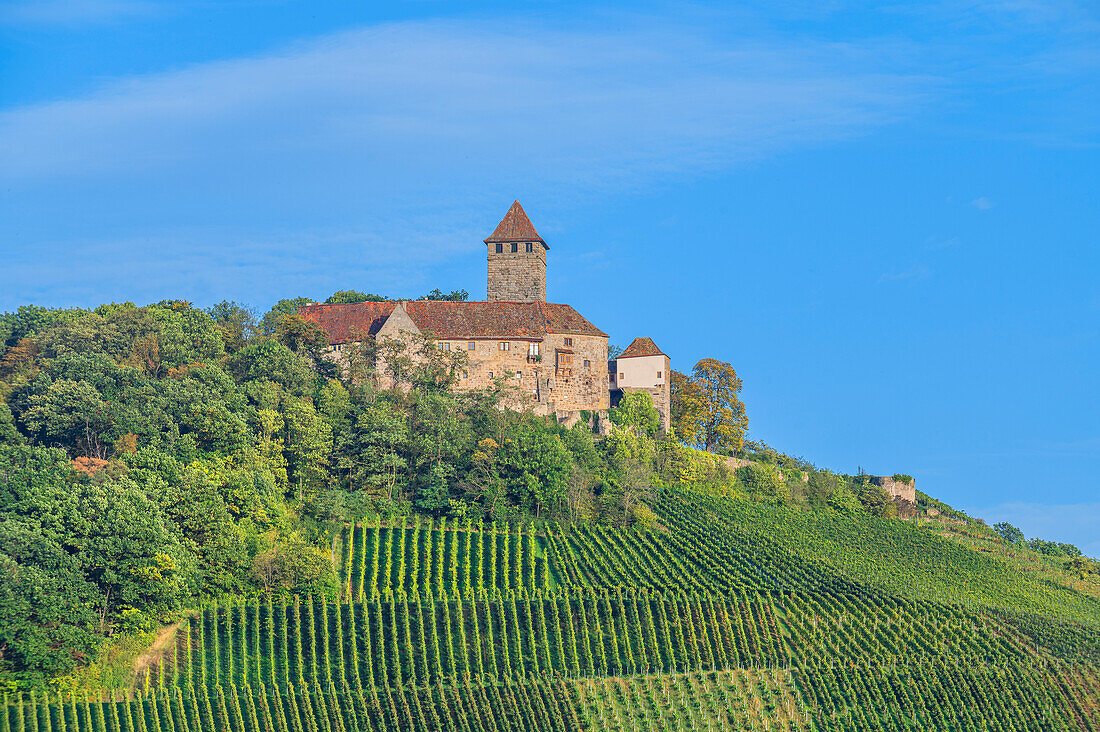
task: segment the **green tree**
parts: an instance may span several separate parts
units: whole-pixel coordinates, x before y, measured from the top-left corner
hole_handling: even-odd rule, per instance
[[[273,336],[280,320],[285,315],[297,315],[301,308],[314,302],[313,298],[305,297],[280,299],[261,319],[260,326],[261,333],[266,336]]]
[[[17,444],[23,441],[22,435],[18,431],[15,425],[12,413],[6,402],[0,399],[0,444]]]
[[[282,414],[285,424],[285,449],[290,481],[297,484],[300,494],[303,486],[323,485],[327,477],[326,467],[333,448],[333,441],[331,428],[316,411],[311,403],[303,398],[287,397],[282,404]]]
[[[451,508],[452,491],[457,492],[457,478],[466,466],[464,460],[469,454],[474,443],[473,434],[468,421],[451,393],[428,392],[413,392],[412,412],[410,420],[411,432],[409,446],[414,479],[414,504],[423,511],[439,514]]]
[[[372,498],[390,505],[402,495],[408,483],[407,460],[409,429],[406,414],[391,399],[375,396],[357,407],[352,428],[338,446],[337,464],[346,474],[351,489],[368,493]]]
[[[435,288],[420,299],[431,301],[451,301],[456,302],[467,301],[469,297],[469,293],[463,289],[453,290],[448,293],[442,292],[439,288]]]
[[[660,429],[660,414],[654,406],[652,398],[647,392],[629,391],[622,396],[617,406],[609,410],[608,416],[612,422],[620,427],[634,431],[637,435],[642,436],[654,437]]]
[[[98,644],[95,608],[101,601],[96,588],[86,581],[75,560],[58,545],[46,539],[33,524],[16,519],[0,521],[0,602],[0,675],[18,679],[21,686],[33,688],[41,686],[50,677],[70,672],[86,660]]]
[[[255,557],[252,566],[252,577],[265,593],[284,598],[294,595],[337,597],[338,587],[330,556],[326,552],[295,537],[286,543],[280,543]]]
[[[701,435],[703,430],[704,408],[704,396],[701,382],[677,370],[671,370],[670,375],[670,422],[673,433],[686,445],[697,445],[701,443]]]
[[[783,473],[775,466],[770,464],[758,462],[752,462],[737,470],[737,476],[750,495],[757,499],[775,503],[787,503],[790,497]]]
[[[43,393],[33,394],[28,401],[29,407],[23,415],[23,422],[42,439],[58,441],[74,452],[89,457],[106,458],[111,451],[106,434],[113,424],[112,408],[92,385],[86,382],[61,379],[49,384]]]
[[[748,423],[745,407],[738,396],[742,386],[741,380],[729,363],[707,358],[698,362],[693,369],[693,379],[700,385],[702,404],[699,420],[700,428],[697,440],[709,451],[733,451],[741,448]]]
[[[100,628],[105,632],[111,622],[125,629],[136,627],[147,629],[151,621],[162,619],[179,608],[189,588],[191,568],[159,507],[150,500],[141,489],[129,481],[109,481],[99,484],[77,484],[66,504],[64,516],[67,548],[77,560],[86,579],[98,588],[101,601],[99,608]]]
[[[261,340],[245,347],[230,359],[228,366],[239,382],[258,381],[271,381],[283,387],[288,393],[299,396],[306,394],[312,385],[314,376],[307,363],[300,357],[284,345],[274,340]]]
[[[862,506],[857,496],[852,491],[847,484],[842,482],[836,488],[828,500],[828,505],[836,511],[847,514],[856,514],[862,512]]]
[[[336,292],[325,301],[326,304],[338,304],[368,302],[385,302],[388,298],[376,294],[359,292],[354,290],[342,290]]]
[[[238,303],[223,300],[211,307],[208,311],[216,326],[221,330],[222,338],[227,352],[231,354],[236,353],[260,333],[260,328],[254,312],[250,309]]]
[[[1015,526],[1007,522],[1000,522],[993,526],[994,531],[1007,543],[1012,544],[1023,544],[1025,541],[1025,536],[1022,530]]]

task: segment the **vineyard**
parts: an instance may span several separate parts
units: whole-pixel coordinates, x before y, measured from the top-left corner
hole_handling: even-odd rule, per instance
[[[662,526],[655,531],[617,530],[602,526],[513,527],[457,521],[420,522],[384,521],[346,527],[334,537],[333,552],[341,587],[339,600],[307,598],[210,606],[184,620],[171,653],[137,680],[138,691],[106,691],[97,696],[9,697],[0,720],[0,732],[57,730],[342,732],[361,729],[872,730],[1100,730],[1100,613],[1093,599],[1010,575],[995,560],[911,531],[902,522],[792,516],[793,511],[682,491],[665,491],[653,504]],[[870,559],[892,552],[877,566]]]

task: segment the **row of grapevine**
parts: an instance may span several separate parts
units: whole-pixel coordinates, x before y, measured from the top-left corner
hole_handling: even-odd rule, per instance
[[[658,593],[579,591],[529,594],[523,591],[466,599],[386,595],[364,603],[349,604],[312,601],[287,604],[258,603],[211,608],[190,619],[181,656],[192,659],[184,677],[193,685],[237,684],[387,686],[436,683],[445,680],[530,678],[541,676],[576,677],[664,670],[712,669],[789,664],[770,598],[752,595],[717,598]]]
[[[707,495],[690,490],[674,489],[664,491],[654,505],[662,523],[670,529],[673,537],[687,547],[706,546],[706,554],[722,565],[752,544],[766,544],[775,550],[770,561],[752,566],[737,565],[737,575],[759,576],[766,586],[817,589],[819,581],[843,577],[866,588],[877,588],[896,595],[920,598],[947,604],[997,607],[1077,621],[1093,627],[1100,627],[1100,599],[1040,579],[911,522],[862,516],[850,516],[834,511],[802,511],[787,507]],[[782,564],[784,555],[803,562],[806,571]],[[730,555],[722,545],[728,536],[736,539]]]
[[[542,538],[529,529],[515,533],[507,525],[451,521],[444,519],[438,522],[414,523],[410,527],[401,522],[378,522],[373,525],[358,525],[346,527],[341,534],[340,576],[343,596],[348,601],[357,602],[385,592],[471,594],[494,590],[549,588],[553,586]]]
[[[985,730],[1011,732],[1022,730],[1100,730],[1100,683],[1097,668],[1078,664],[1010,664],[1003,666],[954,663],[940,659],[932,663],[900,665],[841,664],[797,669],[793,672],[800,692],[812,714],[816,729],[844,731],[875,730]]]
[[[804,707],[797,695],[790,672],[783,670],[737,670],[703,673],[650,675],[645,677],[586,679],[576,682],[584,720],[590,728],[604,730],[656,730],[753,729],[785,731],[809,731],[810,727]]]
[[[7,699],[0,709],[0,732],[200,732],[206,730],[224,732],[355,732],[359,730],[452,730],[460,732],[565,731],[581,729],[573,690],[567,683],[537,680],[501,685],[470,684],[354,691],[349,688],[311,684],[305,687],[231,686],[168,688],[117,698],[74,697],[42,700],[31,695]]]
[[[385,595],[365,603],[348,604],[311,601],[286,604],[256,603],[210,608],[190,620],[176,657],[190,661],[183,676],[194,685],[260,683],[302,686],[309,683],[389,686],[450,680],[551,676],[582,677],[612,674],[817,664],[832,660],[915,661],[938,658],[965,658],[976,665],[1020,662],[1035,655],[1000,623],[965,610],[893,598],[796,592],[740,593],[725,597],[671,593],[580,589],[541,593],[485,593],[476,599]]]

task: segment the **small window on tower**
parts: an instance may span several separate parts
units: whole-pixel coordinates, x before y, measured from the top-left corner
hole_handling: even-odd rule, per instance
[[[510,349],[510,342],[499,342],[499,350],[502,351],[509,351]]]
[[[662,373],[663,372],[659,371],[657,373],[657,379],[661,379],[662,377]]]
[[[467,345],[467,350],[472,351],[476,350],[476,342],[472,341],[469,341]]]
[[[585,359],[583,364],[585,368],[590,368],[591,364],[590,360]]]
[[[568,347],[573,345],[573,339],[567,336],[564,340],[564,345]]]
[[[533,252],[533,244],[532,242],[528,242],[527,244],[526,242],[526,252],[530,253]]]
[[[620,373],[618,378],[619,378],[620,381],[624,379],[625,378],[625,374],[624,373]]]
[[[498,242],[495,246],[495,252],[499,254],[499,253],[503,253],[503,244]]]
[[[511,252],[513,253],[517,253],[518,251],[518,243],[512,243],[511,246]]]

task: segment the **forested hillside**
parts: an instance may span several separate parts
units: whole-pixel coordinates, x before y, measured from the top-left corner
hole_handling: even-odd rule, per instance
[[[549,729],[1083,729],[1100,729],[1100,598],[1091,561],[1065,545],[1034,549],[924,496],[917,506],[898,505],[861,476],[838,475],[742,439],[743,406],[706,393],[706,374],[725,374],[724,390],[739,381],[715,361],[677,381],[691,396],[676,403],[673,438],[657,434],[657,414],[645,395],[632,395],[610,414],[610,437],[509,409],[507,380],[482,393],[452,390],[462,354],[440,351],[427,338],[400,371],[399,389],[377,389],[367,347],[340,368],[322,358],[324,334],[295,316],[300,301],[287,300],[260,318],[229,302],[204,311],[182,302],[76,310],[21,309],[0,319],[0,678],[5,695],[0,730],[166,730]],[[738,471],[675,438],[753,461]]]

